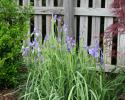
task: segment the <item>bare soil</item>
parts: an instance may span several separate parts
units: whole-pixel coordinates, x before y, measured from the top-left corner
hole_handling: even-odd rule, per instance
[[[18,97],[17,92],[12,90],[4,89],[6,90],[0,90],[0,100],[19,100],[17,99]]]

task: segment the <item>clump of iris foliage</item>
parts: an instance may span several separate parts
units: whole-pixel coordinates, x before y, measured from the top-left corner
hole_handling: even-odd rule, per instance
[[[0,89],[3,88],[8,88],[12,87],[17,86],[17,83],[18,85],[20,78],[21,80],[18,70],[22,65],[22,56],[20,50],[21,52],[21,47],[23,44],[22,40],[26,39],[26,35],[28,26],[27,22],[30,17],[30,12],[31,10],[27,7],[23,8],[18,6],[17,4],[17,0],[0,0]]]
[[[29,74],[25,85],[23,88],[22,94],[20,95],[20,99],[22,98],[25,100],[118,100],[119,95],[123,92],[124,88],[123,82],[124,80],[124,73],[109,75],[108,74],[103,72],[103,65],[99,65],[101,70],[97,71],[97,61],[99,57],[98,51],[99,52],[100,50],[98,44],[98,42],[93,48],[89,49],[89,47],[84,47],[82,41],[83,43],[83,37],[80,37],[80,48],[77,54],[76,51],[76,46],[75,41],[73,37],[67,33],[67,25],[63,25],[63,36],[64,37],[60,38],[61,34],[55,35],[54,31],[54,27],[56,23],[56,20],[60,21],[61,20],[56,17],[58,16],[54,16],[54,18],[52,18],[52,25],[51,34],[47,34],[43,43],[40,41],[39,36],[40,38],[39,34],[35,29],[33,33],[35,36],[34,41],[29,44],[30,45],[25,45],[22,47],[23,51],[24,60],[26,64],[29,68]]]

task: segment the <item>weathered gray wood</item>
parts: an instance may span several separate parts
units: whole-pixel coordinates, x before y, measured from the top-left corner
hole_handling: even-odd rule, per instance
[[[34,30],[36,34],[37,32],[36,36],[37,35],[38,38],[39,36],[39,40],[42,40],[42,16],[40,15],[35,15],[34,20],[34,26],[35,30]],[[42,0],[34,0],[34,6],[39,7],[43,6],[42,5]]]
[[[63,34],[63,16],[61,15],[57,16],[61,18],[57,18],[61,20],[58,20],[58,34],[59,38],[63,39],[62,38]],[[58,7],[63,7],[63,0],[58,0]]]
[[[50,7],[33,7],[34,11],[34,14],[41,14],[44,15],[42,14],[46,15],[59,14],[65,15],[64,14],[64,8],[62,7],[52,7],[48,6]]]
[[[91,46],[93,46],[97,43],[99,43],[100,31],[100,17],[92,17],[92,31],[91,35],[92,33],[91,37],[92,35],[91,40]],[[93,0],[93,8],[101,8],[101,0]]]
[[[61,7],[63,6],[63,1],[65,0],[58,0],[58,6]]]
[[[23,6],[26,6],[30,4],[30,0],[23,0]]]
[[[111,64],[111,59],[112,45],[112,33],[108,34],[109,36],[109,38],[106,38],[107,36],[107,34],[105,33],[104,34],[103,44],[104,42],[103,47],[104,51],[103,49],[104,57],[104,62],[107,64]],[[104,28],[105,32],[106,31],[107,28],[112,24],[113,24],[113,18],[111,17],[105,17]],[[109,8],[110,10],[110,6],[112,2],[112,0],[106,0],[105,3],[105,8]],[[108,39],[109,42],[107,42],[107,39]]]
[[[74,34],[77,34],[77,16],[74,16]],[[77,0],[74,0],[73,4],[74,2],[74,6],[72,6],[77,8]],[[75,36],[76,38],[76,35]]]
[[[73,1],[75,0],[64,0],[64,24],[68,26],[68,33],[73,35],[74,36],[75,36],[74,29],[74,14]]]
[[[54,13],[55,12],[51,13],[51,16],[49,15],[46,16],[46,34],[52,33],[51,32],[51,20]],[[54,0],[46,0],[46,7],[49,7],[47,8],[52,7],[54,6]]]
[[[88,27],[88,17],[86,16],[81,16],[80,19],[80,45],[82,49],[83,47],[83,45],[87,45],[87,41]],[[87,0],[81,0],[80,5],[81,8],[86,7],[84,8],[88,8],[88,4],[90,2]]]
[[[34,0],[34,6],[39,7],[43,6],[42,5],[42,0]]]
[[[114,16],[112,13],[112,9],[98,8],[75,8],[75,15],[79,15],[90,16],[106,16],[104,17],[109,16],[110,17]]]
[[[104,8],[79,8],[77,7],[73,9],[76,9],[72,12],[74,12],[74,15],[85,16],[98,16],[111,17],[115,17],[112,13],[112,9]],[[60,14],[64,15],[64,8],[62,7],[33,7],[34,11],[34,14],[42,14],[49,15],[54,13],[55,14]]]
[[[118,33],[118,37],[117,50],[117,65],[119,65],[124,66],[125,64],[125,33]]]
[[[27,6],[30,5],[30,0],[23,0],[23,6]],[[30,33],[30,18],[28,22],[27,20],[28,25],[28,29],[29,28],[27,33],[28,37]],[[25,41],[23,41],[25,45],[26,43],[28,46],[30,42],[30,38],[29,38]]]
[[[99,64],[98,63],[96,67],[97,71],[99,71],[103,69],[104,71],[105,72],[118,73],[121,71],[123,71],[121,70],[125,68],[122,66],[117,66],[109,64],[105,64],[102,69],[102,66],[101,68]]]

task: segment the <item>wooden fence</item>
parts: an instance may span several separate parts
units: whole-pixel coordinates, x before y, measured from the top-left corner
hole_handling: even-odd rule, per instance
[[[50,34],[51,28],[51,16],[55,14],[63,16],[64,14],[64,22],[67,26],[68,24],[69,33],[74,35],[75,37],[76,35],[75,33],[79,34],[80,33],[84,33],[82,34],[84,37],[84,43],[86,43],[90,46],[96,45],[95,44],[96,42],[100,42],[100,44],[104,44],[101,46],[103,48],[105,63],[109,65],[114,65],[112,64],[120,65],[124,65],[125,63],[125,35],[123,34],[119,35],[116,37],[115,38],[110,35],[110,38],[112,45],[108,44],[109,45],[104,45],[105,42],[106,41],[104,32],[108,26],[109,27],[112,23],[113,24],[115,18],[114,17],[112,13],[112,8],[111,10],[110,6],[113,1],[114,0],[33,0],[19,0],[19,4],[26,5],[27,5],[31,2],[32,2],[35,16],[33,21],[34,25],[35,28],[41,32],[38,33],[42,33],[45,32],[46,34]],[[117,52],[117,56],[113,58],[111,55]],[[114,44],[118,45],[117,46],[117,47],[113,45]]]

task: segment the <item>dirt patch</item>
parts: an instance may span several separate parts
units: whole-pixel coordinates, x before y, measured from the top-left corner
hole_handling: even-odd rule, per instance
[[[125,94],[121,96],[119,100],[125,100]]]
[[[17,99],[18,97],[17,92],[12,90],[6,90],[8,89],[4,90],[0,90],[0,100],[19,100]]]

